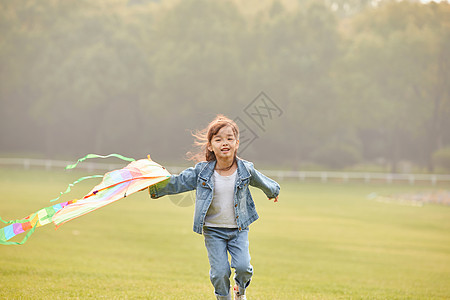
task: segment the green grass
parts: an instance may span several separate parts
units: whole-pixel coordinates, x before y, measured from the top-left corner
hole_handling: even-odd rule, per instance
[[[450,207],[431,205],[416,207],[382,203],[365,199],[369,193],[387,194],[432,189],[425,187],[391,185],[333,184],[283,182],[279,203],[275,204],[266,200],[262,192],[254,189],[253,193],[260,218],[250,229],[250,249],[255,273],[248,291],[248,299],[450,299]],[[99,298],[122,299],[214,299],[212,286],[209,281],[209,266],[202,236],[192,233],[193,207],[179,207],[166,197],[159,200],[151,200],[144,191],[65,224],[57,230],[51,225],[39,228],[23,246],[0,246],[0,299]],[[54,172],[10,170],[0,169],[0,216],[5,219],[17,219],[50,204],[48,200],[54,198],[73,180],[86,174]],[[83,196],[97,181],[81,183],[69,196],[64,196],[61,201]]]

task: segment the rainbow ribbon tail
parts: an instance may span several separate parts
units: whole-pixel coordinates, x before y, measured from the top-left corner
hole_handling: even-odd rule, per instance
[[[8,225],[0,229],[0,244],[7,245],[20,245],[26,242],[36,228],[53,222],[56,228],[69,221],[107,205],[125,197],[131,194],[145,189],[155,184],[169,179],[171,175],[165,168],[149,159],[142,159],[138,161],[115,154],[104,156],[89,154],[73,165],[69,165],[66,169],[74,168],[80,162],[88,158],[95,158],[99,157],[104,158],[113,156],[132,161],[124,168],[109,172],[102,176],[98,175],[83,177],[71,184],[69,186],[65,192],[61,192],[58,198],[51,200],[52,201],[58,200],[62,195],[68,193],[73,185],[83,180],[98,177],[103,177],[102,182],[96,186],[87,194],[81,199],[77,199],[53,205],[42,209],[30,215],[23,219],[6,222],[0,218],[0,220]],[[21,242],[15,242],[7,241],[17,235],[29,231]]]
[[[59,211],[63,208],[74,203],[78,201],[77,199],[61,203],[48,207],[42,209],[30,215],[23,219],[6,222],[0,218],[0,220],[8,225],[0,229],[0,244],[5,245],[21,245],[26,242],[31,235],[35,231],[36,227],[39,227],[51,223],[53,216]],[[12,242],[8,241],[17,235],[23,233],[28,231],[28,232],[21,242]]]

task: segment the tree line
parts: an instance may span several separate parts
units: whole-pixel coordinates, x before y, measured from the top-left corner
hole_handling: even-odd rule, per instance
[[[446,2],[424,4],[406,1],[386,1],[372,7],[369,1],[314,1],[294,2],[273,0],[258,8],[249,8],[244,1],[218,1],[196,0],[174,1],[92,1],[68,0],[14,1],[0,0],[0,133],[2,153],[39,153],[48,157],[72,157],[90,152],[102,154],[116,152],[142,158],[149,152],[156,159],[174,161],[182,159],[193,143],[190,131],[204,127],[218,113],[242,120],[256,137],[241,155],[270,165],[279,164],[299,169],[312,164],[339,169],[362,163],[386,166],[395,173],[404,161],[432,172],[440,163],[432,158],[450,146],[450,5]],[[266,115],[268,127],[259,128],[246,110],[263,91],[280,110],[279,116]]]

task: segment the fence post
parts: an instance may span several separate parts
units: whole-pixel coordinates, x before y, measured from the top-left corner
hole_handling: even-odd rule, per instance
[[[281,182],[283,179],[283,172],[281,171],[278,172],[278,177],[280,180]]]
[[[50,170],[52,165],[52,161],[50,160],[46,160],[45,163],[45,167],[46,171],[49,171]]]
[[[30,166],[30,162],[29,159],[24,159],[23,162],[24,168],[25,170],[29,170]]]
[[[302,181],[305,181],[306,176],[304,172],[301,172],[297,175],[299,175],[299,179]]]
[[[393,180],[393,178],[392,174],[387,174],[386,176],[386,180],[388,184],[391,184]]]

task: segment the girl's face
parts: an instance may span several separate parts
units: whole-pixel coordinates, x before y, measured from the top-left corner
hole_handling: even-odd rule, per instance
[[[237,150],[239,146],[239,140],[237,140],[235,135],[231,126],[225,126],[220,129],[217,134],[212,136],[212,138],[207,147],[209,151],[213,151],[218,161],[219,160],[227,160],[234,157]]]

